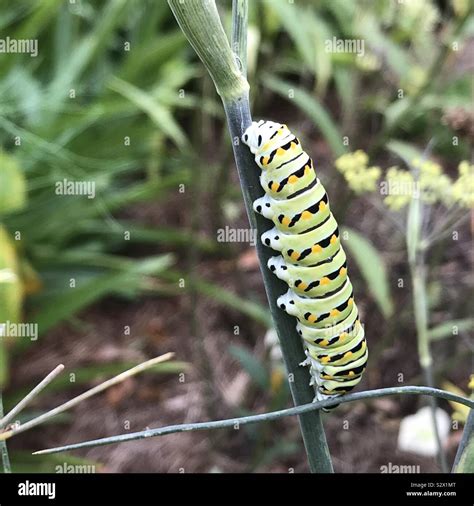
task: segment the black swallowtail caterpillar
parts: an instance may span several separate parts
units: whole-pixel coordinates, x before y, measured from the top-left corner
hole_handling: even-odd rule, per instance
[[[341,245],[337,223],[331,212],[326,191],[317,176],[311,158],[304,152],[298,139],[291,133],[286,125],[264,120],[252,123],[241,138],[255,156],[255,161],[262,170],[260,182],[266,194],[254,202],[254,210],[274,222],[275,227],[263,234],[262,243],[282,253],[268,260],[268,266],[274,274],[287,283],[290,289],[276,301],[279,307],[297,318],[297,331],[305,343],[307,359],[302,365],[310,365],[311,382],[316,392],[315,400],[322,400],[342,395],[353,389],[360,381],[368,359],[368,351],[363,327],[359,321],[358,310],[354,302],[352,285],[347,275],[346,255]]]

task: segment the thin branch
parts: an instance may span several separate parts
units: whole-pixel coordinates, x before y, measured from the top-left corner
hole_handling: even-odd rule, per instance
[[[160,363],[169,360],[175,355],[171,352],[142,363],[100,384],[59,406],[19,426],[7,431],[0,433],[0,441],[8,439],[18,434],[26,431],[43,423],[53,417],[77,405],[87,399],[123,381],[128,378],[133,376]]]
[[[0,420],[0,428],[6,427],[8,423],[28,405],[33,399],[39,395],[41,391],[57,377],[64,369],[64,365],[60,364],[52,371],[28,394],[8,413]]]
[[[233,0],[232,7],[232,36],[231,38],[232,42],[231,46],[237,61],[237,63],[242,74],[246,79],[247,75],[247,36],[248,14],[248,0]]]
[[[11,466],[6,441],[0,441],[0,451],[2,462],[4,473],[11,473]],[[3,411],[3,399],[2,392],[0,392],[0,417],[3,417],[4,412]]]
[[[225,428],[233,427],[237,429],[242,425],[274,420],[289,416],[300,415],[318,410],[322,408],[355,401],[393,395],[411,394],[420,395],[428,395],[456,402],[474,408],[474,401],[443,390],[419,386],[404,386],[379,389],[355,393],[336,398],[320,401],[278,411],[224,420],[176,425],[98,439],[34,452],[34,455],[55,453],[83,448],[124,442],[165,435],[174,433]]]

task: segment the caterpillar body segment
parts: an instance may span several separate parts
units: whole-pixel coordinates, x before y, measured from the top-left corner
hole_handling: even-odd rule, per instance
[[[261,168],[260,183],[266,194],[253,203],[254,210],[273,222],[274,227],[262,234],[261,242],[281,254],[268,259],[268,268],[277,276],[288,284],[289,290],[277,299],[278,306],[297,319],[297,331],[305,344],[307,358],[303,364],[309,366],[311,381],[316,393],[315,400],[321,400],[342,395],[354,388],[360,381],[368,359],[367,343],[353,294],[353,288],[347,273],[347,259],[341,244],[338,226],[331,212],[327,194],[321,182],[317,177],[312,160],[303,150],[300,142],[287,126],[275,122],[262,120],[252,123],[241,138],[254,155],[256,163]]]

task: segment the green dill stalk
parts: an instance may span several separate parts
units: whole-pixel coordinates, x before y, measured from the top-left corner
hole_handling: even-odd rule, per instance
[[[268,220],[254,213],[251,203],[263,193],[259,181],[260,169],[256,166],[253,156],[241,142],[241,135],[252,122],[249,103],[249,85],[245,77],[246,20],[247,4],[246,0],[234,0],[233,17],[233,37],[232,43],[235,53],[232,51],[213,0],[167,0],[183,32],[206,67],[223,102],[246,209],[251,227],[260,236],[268,227]],[[287,286],[266,268],[267,260],[273,254],[258,241],[256,248],[274,325],[278,335],[287,371],[294,404],[299,405],[310,403],[314,396],[314,390],[309,385],[309,375],[307,369],[298,365],[306,358],[301,340],[295,329],[294,319],[279,309],[276,304],[277,297],[286,291]],[[312,472],[329,473],[333,471],[330,455],[319,410],[299,415],[300,427],[308,458],[309,467]]]

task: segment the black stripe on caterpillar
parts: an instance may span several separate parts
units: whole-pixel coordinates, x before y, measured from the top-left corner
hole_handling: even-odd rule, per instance
[[[254,155],[256,162],[261,169],[260,182],[266,194],[254,202],[254,210],[273,222],[275,226],[261,236],[262,243],[281,253],[268,261],[268,267],[289,286],[288,292],[277,299],[278,306],[297,319],[297,331],[305,344],[307,359],[303,364],[310,367],[311,383],[315,388],[315,400],[322,400],[342,395],[353,389],[360,381],[368,359],[367,343],[353,296],[352,285],[347,275],[346,255],[341,245],[338,227],[330,208],[327,194],[314,169],[313,161],[303,150],[300,142],[290,131],[287,126],[274,122],[261,120],[253,123],[245,132],[242,139]]]

